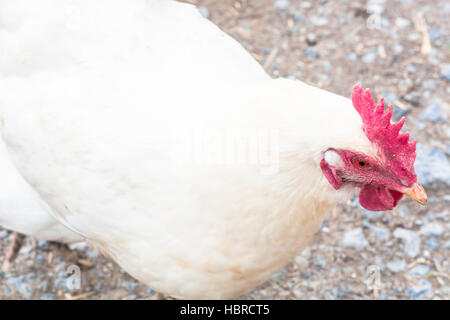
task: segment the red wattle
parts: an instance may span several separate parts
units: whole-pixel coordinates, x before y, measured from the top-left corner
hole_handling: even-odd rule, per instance
[[[372,211],[381,211],[390,210],[394,208],[403,195],[399,192],[390,189],[384,186],[368,184],[364,184],[361,188],[359,196],[360,204],[366,209]]]

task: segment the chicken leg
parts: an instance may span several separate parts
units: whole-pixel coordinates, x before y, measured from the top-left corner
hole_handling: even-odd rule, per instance
[[[16,257],[21,247],[26,236],[22,234],[18,233],[14,231],[13,234],[13,238],[5,256],[5,259],[2,268],[3,271],[6,272],[10,269],[12,263]]]

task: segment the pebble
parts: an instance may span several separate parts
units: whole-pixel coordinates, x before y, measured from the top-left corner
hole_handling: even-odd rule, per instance
[[[420,34],[416,33],[410,33],[407,38],[410,41],[419,41],[421,38]]]
[[[344,246],[353,247],[359,250],[363,249],[367,244],[368,246],[368,242],[365,237],[362,228],[357,228],[352,230],[345,233],[340,243]]]
[[[126,282],[124,286],[125,290],[127,290],[128,293],[133,293],[135,288],[137,285],[137,283],[133,282]]]
[[[328,74],[330,73],[332,69],[332,65],[329,61],[325,60],[321,62],[321,63],[323,67],[325,72]]]
[[[426,79],[428,80],[425,80],[423,84],[424,88],[429,89],[427,90],[432,90],[436,89],[437,85],[435,80],[431,79]]]
[[[8,235],[9,234],[8,231],[4,230],[0,230],[0,239],[5,239]]]
[[[431,223],[427,224],[422,227],[420,232],[427,237],[436,236],[438,237],[443,234],[444,229],[443,228],[441,224],[437,222],[433,223]]]
[[[45,263],[46,261],[45,257],[40,253],[38,253],[35,258],[37,261],[41,263]]]
[[[432,147],[427,147],[423,145],[418,143],[417,146],[417,158],[415,164],[415,170],[420,181],[422,185],[426,187],[435,182],[440,181],[450,185],[450,165],[449,161],[446,156],[445,153],[436,148]]]
[[[406,64],[405,70],[409,73],[415,73],[416,71],[416,69],[414,65],[412,64],[408,64],[407,66]]]
[[[384,242],[388,240],[390,235],[390,230],[384,227],[370,226],[370,229],[374,234],[377,239]]]
[[[342,280],[340,283],[339,281],[337,288],[338,288],[338,292],[337,294],[338,298],[342,298],[341,299],[345,298],[349,295],[353,293],[353,291],[345,286],[344,282]]]
[[[421,299],[430,298],[433,296],[433,292],[431,282],[426,279],[420,279],[416,285],[413,285],[406,288],[405,293],[409,296],[414,299]]]
[[[44,240],[39,240],[37,244],[38,248],[43,249],[48,249],[50,247],[49,242]]]
[[[53,300],[54,298],[54,294],[50,293],[45,293],[47,294],[44,294],[40,296],[40,300]]]
[[[438,250],[440,248],[440,244],[438,239],[435,237],[431,237],[427,239],[425,243],[428,248],[432,250]]]
[[[400,44],[396,44],[393,46],[394,54],[397,55],[398,55],[402,53],[403,51],[403,46]]]
[[[384,211],[371,211],[364,208],[360,206],[360,208],[362,212],[363,217],[368,219],[372,221],[375,221],[382,217],[384,215]]]
[[[445,248],[448,249],[450,249],[450,240],[448,240],[445,244]]]
[[[26,255],[31,253],[32,251],[33,253],[33,246],[24,246],[20,249],[19,254],[23,254]]]
[[[311,23],[316,26],[319,27],[320,27],[324,26],[328,24],[328,19],[323,17],[320,17],[314,16],[310,18]]]
[[[423,265],[418,265],[411,269],[408,273],[409,275],[414,276],[426,276],[430,271],[430,267],[427,265],[421,264]]]
[[[412,91],[407,93],[401,98],[405,101],[415,106],[419,105],[420,103],[421,96],[419,92],[415,91]]]
[[[384,91],[383,93],[382,91],[382,96],[387,104],[389,104],[393,105],[398,100],[398,96],[394,93],[390,91]]]
[[[327,265],[327,262],[325,258],[320,254],[316,254],[315,257],[315,265],[323,269],[325,269]]]
[[[407,266],[406,262],[403,260],[395,260],[387,263],[387,268],[391,271],[397,273],[395,272],[400,272],[406,270],[406,266]]]
[[[419,118],[420,120],[434,122],[441,121],[446,122],[447,118],[445,114],[440,107],[444,104],[441,100],[437,99],[433,99],[425,110],[420,114]]]
[[[286,0],[276,0],[275,3],[275,8],[279,10],[287,10],[289,6],[289,2]]]
[[[357,58],[357,54],[355,53],[351,53],[348,55],[348,59],[351,61],[355,61]]]
[[[312,8],[312,4],[310,2],[306,1],[302,1],[300,5],[301,7],[301,8],[305,9],[309,9]]]
[[[407,19],[401,17],[397,17],[395,20],[395,24],[398,28],[403,29],[411,25],[411,21]]]
[[[294,20],[297,22],[301,22],[305,20],[305,16],[303,14],[296,12],[298,13],[294,13]]]
[[[372,50],[366,53],[362,58],[362,62],[368,64],[374,62],[377,56],[377,51],[376,49],[372,49]]]
[[[274,280],[279,281],[277,280],[281,280],[283,272],[283,270],[281,269],[279,270],[275,273],[273,274],[271,278]]]
[[[443,79],[450,82],[450,64],[444,66],[440,69],[440,73],[439,73],[442,79]]]
[[[313,33],[309,33],[306,37],[306,41],[308,45],[313,46],[317,44],[317,36]]]
[[[402,206],[399,206],[397,210],[401,213],[400,214],[404,216],[404,215],[408,215],[410,212],[409,208],[405,205],[400,205]]]
[[[68,245],[71,250],[75,250],[84,252],[85,251],[89,249],[89,246],[84,242],[75,242],[77,243],[70,244]]]
[[[313,50],[311,49],[306,48],[302,50],[304,55],[309,58],[311,58],[315,59],[319,58],[319,53],[315,50]]]
[[[198,9],[200,13],[204,18],[208,19],[210,17],[210,13],[208,9],[205,7],[199,7]]]
[[[396,238],[402,239],[404,242],[404,249],[406,254],[410,257],[414,257],[418,255],[420,250],[420,245],[421,241],[420,238],[414,231],[402,228],[396,228],[393,234]]]
[[[435,42],[441,39],[442,37],[442,30],[439,28],[429,28],[428,31],[429,36],[431,41]]]
[[[385,0],[369,0],[367,4],[367,11],[372,14],[380,14],[385,10],[384,6]]]

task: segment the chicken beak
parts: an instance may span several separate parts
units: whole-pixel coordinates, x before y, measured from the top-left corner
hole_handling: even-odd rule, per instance
[[[401,190],[401,192],[405,194],[414,200],[424,206],[427,202],[427,195],[423,187],[417,182],[415,182],[411,187]]]

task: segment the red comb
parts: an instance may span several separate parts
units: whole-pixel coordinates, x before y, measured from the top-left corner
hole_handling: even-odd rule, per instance
[[[359,83],[353,87],[352,96],[352,101],[355,108],[361,116],[363,123],[363,130],[370,141],[378,145],[388,159],[398,161],[404,167],[412,170],[415,160],[416,140],[409,142],[409,132],[399,134],[399,133],[406,119],[403,117],[396,123],[391,123],[392,107],[390,104],[385,112],[384,107],[384,101],[382,97],[376,106],[371,95],[370,89],[364,90]]]

